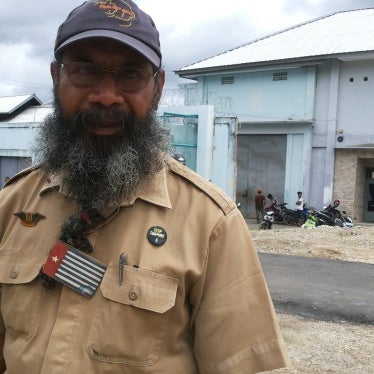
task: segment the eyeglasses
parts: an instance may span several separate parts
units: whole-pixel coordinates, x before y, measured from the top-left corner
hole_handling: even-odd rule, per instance
[[[153,74],[146,69],[139,67],[125,66],[114,70],[104,69],[99,66],[92,63],[82,62],[71,62],[67,63],[61,63],[61,67],[65,68],[70,82],[77,86],[84,87],[92,87],[98,84],[101,80],[105,72],[109,72],[112,73],[116,86],[121,90],[127,92],[134,92],[145,88],[148,84],[152,76],[155,80],[159,72],[158,70]]]

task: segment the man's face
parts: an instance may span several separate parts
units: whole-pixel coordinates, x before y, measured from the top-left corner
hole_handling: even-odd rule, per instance
[[[153,76],[152,65],[141,55],[117,42],[107,39],[96,38],[78,42],[64,49],[61,61],[64,65],[73,62],[83,62],[95,64],[103,69],[112,70],[127,67],[135,67],[149,74],[150,78],[145,87],[136,91],[128,92],[118,87],[114,79],[113,73],[105,72],[99,82],[91,87],[86,87],[72,83],[69,77],[68,68],[64,67],[57,68],[53,63],[51,69],[54,84],[58,86],[56,91],[63,113],[67,116],[74,116],[80,111],[86,111],[95,108],[117,108],[132,115],[138,121],[144,119],[153,104],[157,104],[162,92],[164,81],[164,72],[160,72],[155,80]],[[91,128],[87,123],[87,130],[98,136],[114,135],[119,128],[108,121],[97,128]]]
[[[105,72],[97,84],[86,87],[74,84],[69,77],[67,68],[52,64],[52,75],[54,80],[55,112],[45,122],[41,128],[38,147],[44,162],[42,168],[49,173],[56,173],[61,176],[65,191],[85,209],[92,208],[99,209],[107,205],[118,205],[123,198],[127,198],[134,194],[140,184],[149,181],[151,176],[163,168],[164,152],[169,152],[169,137],[167,131],[156,122],[155,112],[162,89],[164,77],[163,73],[155,80],[152,75],[141,89],[129,92],[118,87],[114,79],[113,73]],[[152,71],[149,63],[137,54],[113,42],[98,40],[77,43],[65,51],[62,58],[62,63],[77,62],[90,62],[109,70],[117,69],[129,64]]]

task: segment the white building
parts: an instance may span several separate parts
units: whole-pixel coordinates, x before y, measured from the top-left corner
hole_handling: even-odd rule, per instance
[[[237,199],[242,203],[244,215],[254,216],[254,196],[257,188],[262,188],[265,192],[275,194],[293,209],[297,191],[301,190],[310,205],[321,208],[337,198],[342,201],[341,207],[358,220],[374,221],[374,77],[374,8],[337,13],[292,27],[182,68],[175,72],[181,77],[195,80],[196,84],[188,85],[188,103],[214,105],[216,115],[229,114],[237,117],[239,121],[237,159]]]
[[[50,107],[43,106],[42,103],[34,94],[29,95],[25,95],[6,97],[0,97],[0,167],[1,187],[5,178],[13,175],[22,169],[30,165],[32,161],[32,143],[35,136],[35,132],[41,121],[50,110]]]

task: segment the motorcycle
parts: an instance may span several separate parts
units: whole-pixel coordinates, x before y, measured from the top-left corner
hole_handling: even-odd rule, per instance
[[[314,215],[317,219],[317,226],[324,225],[344,227],[354,227],[353,220],[347,215],[346,211],[340,211],[336,208],[340,205],[340,201],[336,198],[331,206],[331,204],[322,210],[314,212]]]
[[[277,200],[276,199],[272,194],[268,194],[267,197],[267,198],[271,200],[271,205],[270,205],[264,209],[265,211],[265,215],[268,213],[272,213],[273,217],[273,222],[283,222],[282,210],[281,209],[281,204],[278,204]]]
[[[287,203],[282,203],[284,204],[280,204],[281,214],[284,222],[285,222],[290,225],[295,225],[300,227],[304,222],[304,218],[300,218],[299,214],[297,210],[293,210],[286,207]]]
[[[342,224],[339,219],[335,219],[335,217],[331,216],[329,213],[324,210],[316,210],[313,215],[316,219],[316,226],[326,225],[331,226],[342,226]]]
[[[341,218],[343,222],[343,227],[354,227],[354,224],[352,218],[348,216],[346,211],[341,211]]]
[[[273,214],[274,222],[279,223],[283,223],[283,222],[290,225],[295,225],[300,226],[303,224],[304,220],[300,219],[296,210],[293,210],[286,207],[287,203],[278,203],[274,198],[271,205],[265,208],[265,213],[272,212]]]
[[[259,229],[262,230],[266,230],[266,229],[270,230],[274,221],[274,213],[271,211],[267,211],[269,212],[266,212],[261,223],[259,225]]]

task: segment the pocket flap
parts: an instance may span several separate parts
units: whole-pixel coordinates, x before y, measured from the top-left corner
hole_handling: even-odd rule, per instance
[[[165,275],[158,273],[129,266],[124,266],[122,286],[119,283],[119,265],[109,264],[100,286],[101,291],[104,297],[111,300],[122,304],[129,305],[159,313],[163,313],[172,308],[175,304],[177,289],[179,280],[170,276]]]
[[[0,251],[0,283],[7,284],[22,284],[29,283],[37,277],[43,264],[45,257],[43,253],[20,251],[15,252],[6,250],[8,251]]]

